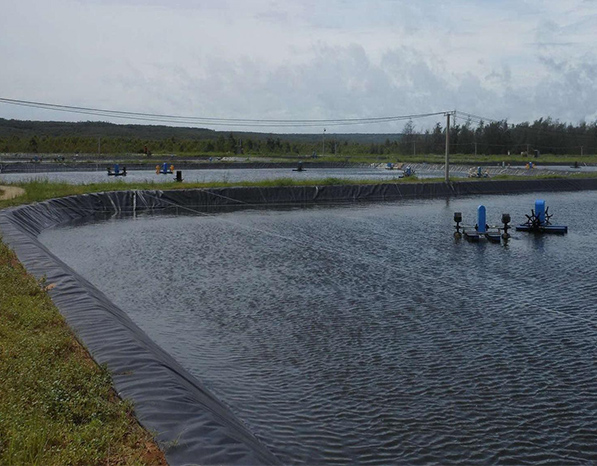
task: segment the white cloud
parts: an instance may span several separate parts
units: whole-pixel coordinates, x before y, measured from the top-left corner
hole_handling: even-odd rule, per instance
[[[592,118],[597,107],[595,82],[597,33],[593,27],[597,14],[597,3],[585,1],[455,1],[329,0],[323,1],[259,0],[194,1],[188,0],[52,0],[3,0],[0,28],[1,97],[122,110],[228,118],[272,118],[305,119],[370,117],[457,109],[494,118],[521,121],[547,116],[573,122]],[[88,119],[74,114],[61,114],[0,104],[0,117],[42,119]],[[392,131],[401,129],[401,123],[394,125],[340,128],[347,131]]]

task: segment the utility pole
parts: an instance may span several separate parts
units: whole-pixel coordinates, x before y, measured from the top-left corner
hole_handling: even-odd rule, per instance
[[[325,134],[326,130],[324,127],[322,137],[322,158],[325,154]]]
[[[101,137],[98,137],[98,157],[102,156],[101,155]]]
[[[475,160],[477,156],[477,142],[474,142],[474,150]]]
[[[530,144],[527,143],[527,151],[526,149],[527,156],[529,155],[530,151]]]
[[[448,183],[449,181],[449,143],[450,121],[450,112],[449,112],[445,114],[447,119],[446,122],[446,131],[445,154],[445,182]]]
[[[416,140],[413,140],[413,156],[416,156]]]
[[[581,155],[580,153],[581,157],[584,155],[584,146],[581,146]]]

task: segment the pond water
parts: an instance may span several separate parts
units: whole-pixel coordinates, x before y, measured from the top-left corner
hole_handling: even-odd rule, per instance
[[[585,165],[581,163],[577,168],[572,165],[568,166],[562,165],[537,165],[536,168],[540,170],[549,170],[569,172],[580,173],[594,172],[597,171],[597,166],[592,166]]]
[[[178,216],[165,214],[116,217],[46,230],[39,238],[50,250],[99,288],[147,333],[199,379],[257,435],[283,463],[303,464],[530,463],[562,464],[597,462],[597,260],[597,234],[592,216],[597,192],[492,196],[275,210],[252,210]],[[453,211],[462,211],[465,223],[475,223],[475,211],[480,202],[487,206],[488,223],[498,223],[502,212],[510,212],[514,224],[523,221],[538,197],[546,199],[555,223],[570,226],[565,236],[537,236],[515,232],[507,244],[470,243],[453,239]]]
[[[397,179],[401,172],[397,170],[388,170],[376,168],[362,167],[360,168],[307,168],[301,172],[294,171],[290,168],[240,169],[208,169],[182,170],[184,180],[188,182],[224,182],[257,181],[285,178],[300,179],[322,179],[332,177],[346,179],[388,180]],[[0,173],[0,182],[13,182],[33,180],[45,180],[78,184],[82,184],[106,182],[123,182],[127,183],[140,182],[153,182],[158,183],[174,181],[175,175],[156,174],[154,170],[129,170],[126,177],[118,177],[108,176],[104,164],[94,171],[46,172],[12,173]],[[444,172],[440,170],[419,170],[416,175],[420,178],[443,178]],[[453,172],[453,176],[467,177],[465,173]]]

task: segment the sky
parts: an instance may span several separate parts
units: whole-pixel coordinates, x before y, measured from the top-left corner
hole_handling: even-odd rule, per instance
[[[548,117],[573,124],[597,121],[597,0],[136,0],[0,0],[0,98],[123,111],[212,118],[315,120],[398,116],[455,110],[514,123]],[[197,125],[220,130],[246,130],[268,132],[320,132],[326,127],[328,132],[398,132],[404,127],[404,121],[361,125],[304,127],[242,127],[230,121],[219,126]],[[144,123],[129,119],[104,118],[0,103],[0,118],[77,121],[98,120],[120,123]],[[445,118],[414,119],[415,129],[423,129]]]

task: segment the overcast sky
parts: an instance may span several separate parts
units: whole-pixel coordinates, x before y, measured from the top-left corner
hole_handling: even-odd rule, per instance
[[[266,119],[314,119],[374,117],[457,110],[514,123],[548,116],[568,123],[597,120],[597,0],[118,0],[0,0],[0,97],[59,104],[126,111],[208,117]],[[0,118],[82,121],[95,117],[0,104]],[[404,121],[385,124],[328,128],[328,132],[390,132],[402,130]],[[242,128],[230,125],[212,128],[284,132],[320,132],[318,128]],[[441,119],[415,120],[415,127],[421,129]]]

